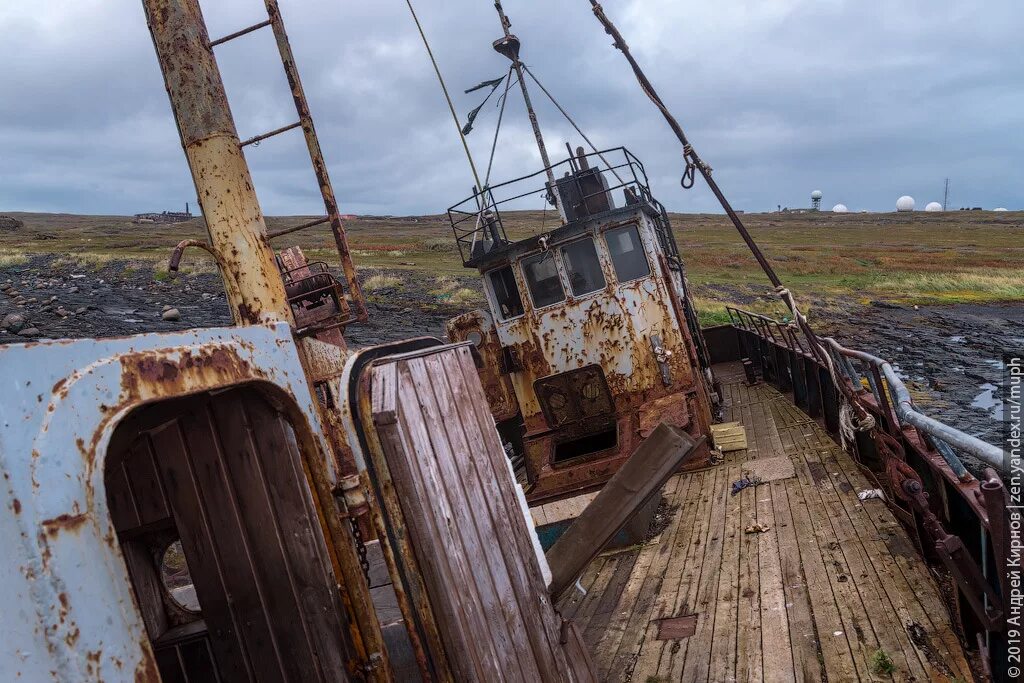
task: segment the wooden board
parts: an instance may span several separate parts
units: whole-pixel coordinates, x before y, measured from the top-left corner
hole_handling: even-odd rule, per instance
[[[896,665],[892,680],[974,680],[940,594],[922,559],[899,548],[912,548],[908,537],[881,501],[858,501],[855,493],[868,484],[843,450],[815,423],[770,385],[745,386],[740,364],[717,368],[728,417],[745,427],[750,440],[745,449],[728,453],[723,464],[708,470],[678,475],[665,490],[666,499],[677,508],[659,541],[627,553],[599,556],[580,581],[588,593],[560,606],[574,612],[600,671],[608,680],[707,681],[856,681],[891,680],[872,671],[874,654],[881,649]],[[794,474],[730,495],[730,483],[763,462],[778,470],[778,458],[788,459]],[[694,614],[697,622],[676,631],[680,638],[658,639],[663,619]],[[927,642],[923,652],[906,631],[909,624],[919,624]],[[755,523],[768,527],[764,533],[744,534],[744,527]]]
[[[519,681],[593,681],[589,662],[569,638],[563,643],[561,623],[551,605],[512,472],[499,440],[468,347],[442,348],[380,361],[370,370],[373,419],[401,507],[405,525],[456,680]]]
[[[747,447],[747,437],[745,428],[739,421],[710,425],[715,447],[724,453],[746,449]]]

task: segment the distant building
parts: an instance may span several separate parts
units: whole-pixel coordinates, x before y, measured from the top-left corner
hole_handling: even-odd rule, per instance
[[[133,218],[133,223],[177,223],[192,220],[193,216],[190,211],[189,203],[186,203],[184,212],[171,212],[165,211],[158,213],[143,213],[135,214]]]

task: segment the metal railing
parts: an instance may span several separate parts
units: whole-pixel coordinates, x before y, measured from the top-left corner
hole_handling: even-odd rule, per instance
[[[573,185],[575,206],[569,208],[571,214],[580,209],[584,215],[594,214],[592,207],[600,204],[599,198],[610,195],[617,190],[623,190],[621,197],[624,204],[648,202],[658,210],[662,207],[651,195],[648,179],[643,165],[625,146],[572,156],[561,162],[521,177],[477,190],[469,197],[448,209],[448,215],[464,264],[469,266],[477,254],[478,243],[485,242],[508,243],[501,211],[511,209],[510,204],[519,202],[528,197],[544,197],[545,202],[566,183]],[[594,191],[586,191],[579,179],[579,172],[590,169],[603,177],[607,184]],[[556,187],[550,187],[546,177],[549,171],[556,175]],[[558,227],[558,219],[554,218],[552,227]],[[557,177],[563,170],[566,174],[561,178]]]
[[[789,323],[733,307],[726,308],[737,335],[738,351],[751,380],[762,378],[784,393],[792,392],[792,401],[812,419],[822,419],[829,432],[841,436],[843,446],[869,481],[883,490],[887,506],[916,541],[917,548],[928,560],[939,560],[956,592],[950,596],[950,607],[969,643],[977,643],[983,661],[989,668],[1004,662],[1009,633],[1008,608],[1013,593],[1008,572],[1003,570],[1014,562],[1008,489],[1002,479],[1009,461],[1002,450],[923,413],[915,404],[907,387],[891,363],[874,355],[845,347],[831,338],[823,338],[824,354],[813,355]],[[848,394],[858,410],[873,419],[855,425],[843,397]],[[959,456],[971,456],[982,465],[969,472]],[[838,391],[841,382],[847,391]]]
[[[953,448],[968,454],[1005,475],[1008,458],[1003,450],[925,414],[917,408],[907,387],[889,362],[872,354],[844,347],[834,339],[826,337],[824,341],[836,368],[840,369],[856,390],[863,390],[866,382],[877,407],[889,408],[900,424],[910,425],[926,436],[961,480],[967,472]],[[789,324],[778,321],[770,317],[736,308],[726,307],[733,325],[795,351],[807,354],[804,343]],[[869,372],[859,371],[852,361],[859,361],[873,369]]]
[[[957,457],[952,452],[944,453],[939,444],[958,449],[973,456],[989,466],[1004,474],[1008,460],[1007,454],[1001,449],[946,424],[921,412],[914,404],[909,391],[902,380],[889,362],[866,352],[845,348],[832,338],[824,338],[833,353],[846,358],[858,359],[880,370],[885,379],[896,414],[902,422],[912,425],[919,431],[932,437],[933,443],[953,468],[953,463],[948,461]],[[873,392],[878,393],[880,388],[873,387]]]

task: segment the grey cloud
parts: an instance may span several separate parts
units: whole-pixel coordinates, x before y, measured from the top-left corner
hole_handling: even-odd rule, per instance
[[[606,0],[606,11],[616,20],[662,94],[739,209],[756,210],[804,204],[811,189],[823,189],[827,206],[840,201],[856,209],[890,210],[899,194],[912,193],[922,204],[939,196],[943,177],[952,177],[954,204],[1021,207],[1023,98],[1018,5],[1010,0],[992,0],[983,9],[967,1],[879,3],[798,0],[716,3],[670,0]],[[0,7],[0,209],[121,213],[176,207],[194,196],[139,2],[51,1],[43,7]],[[338,195],[347,213],[435,213],[467,196],[472,179],[428,61],[403,2],[280,1]],[[516,33],[524,40],[523,57],[600,146],[627,145],[645,162],[659,197],[673,210],[717,211],[708,191],[679,189],[680,153],[666,126],[635,85],[627,66],[590,14],[586,0],[505,0]],[[503,72],[508,63],[489,48],[500,30],[489,2],[419,0],[416,5],[462,115],[480,101],[461,90]],[[264,31],[217,49],[240,134],[244,137],[289,123],[295,116],[270,34]],[[317,213],[318,197],[299,134],[293,132],[247,152],[266,213]],[[537,158],[520,100],[510,99],[494,179],[535,171]],[[212,36],[222,35],[263,18],[259,0],[209,0],[203,5]],[[553,108],[535,91],[540,117],[556,159],[564,156],[562,141],[581,142]],[[487,105],[470,140],[479,166],[485,166],[497,109]]]

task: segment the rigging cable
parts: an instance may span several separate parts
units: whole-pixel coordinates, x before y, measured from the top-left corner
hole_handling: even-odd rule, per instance
[[[621,34],[605,13],[598,0],[590,0],[594,15],[613,39],[613,46],[622,52],[630,65],[643,91],[658,108],[683,146],[683,154],[686,165],[681,183],[685,189],[694,185],[696,171],[699,170],[704,179],[775,289],[776,294],[787,304],[797,325],[810,342],[811,351],[829,371],[836,386],[858,413],[858,429],[869,430],[874,426],[874,420],[864,408],[855,402],[853,392],[838,376],[831,356],[810,326],[805,316],[799,309],[792,294],[785,286],[712,177],[712,169],[698,155],[688,140],[680,125],[661,99],[635,59]]]
[[[564,117],[573,127],[576,131],[597,155],[622,185],[626,184],[616,171],[614,167],[603,155],[580,128],[568,113],[545,87],[524,62],[523,67],[526,72],[533,80]]]
[[[477,188],[482,188],[477,170],[471,154],[457,114],[435,57],[412,4],[411,0],[406,0],[407,5],[418,30],[432,64],[445,97],[469,163]]]
[[[484,188],[488,187],[497,145],[498,139],[509,91],[512,84],[512,80],[511,76],[514,68],[510,66],[506,80],[504,92],[501,98],[501,102],[489,159],[484,181]]]

